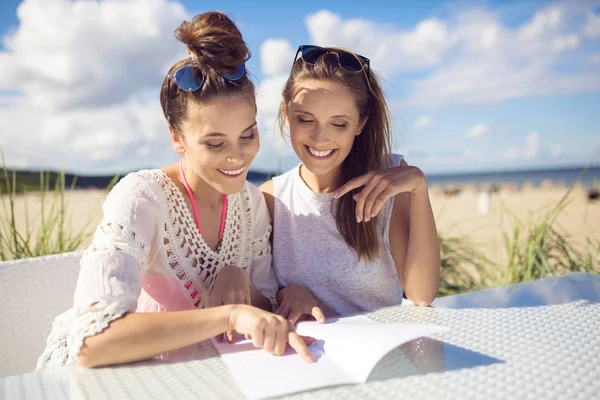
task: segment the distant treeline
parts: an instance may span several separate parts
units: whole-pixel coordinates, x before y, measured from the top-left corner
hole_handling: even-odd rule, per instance
[[[101,175],[97,176],[83,175],[78,176],[74,174],[51,171],[45,172],[26,171],[6,169],[5,171],[0,170],[0,194],[15,190],[18,193],[38,191],[43,188],[47,190],[52,190],[57,187],[71,188],[84,189],[105,189],[117,182],[124,177],[126,173],[118,175]],[[252,181],[265,181],[273,175],[260,172],[249,171],[247,180]]]

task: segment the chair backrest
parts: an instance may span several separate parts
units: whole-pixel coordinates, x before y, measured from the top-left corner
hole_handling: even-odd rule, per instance
[[[0,375],[7,375],[32,371],[35,367],[37,359],[43,351],[55,317],[72,307],[74,293],[79,271],[79,262],[83,252],[79,251],[49,256],[4,262],[0,262]]]

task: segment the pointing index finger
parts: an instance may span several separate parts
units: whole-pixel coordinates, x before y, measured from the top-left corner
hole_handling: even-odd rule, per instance
[[[305,340],[299,336],[296,332],[288,332],[288,342],[291,347],[296,351],[305,362],[314,362],[314,357],[308,349]]]
[[[336,199],[341,197],[352,190],[365,185],[368,181],[368,175],[367,174],[353,179],[349,181],[336,190],[331,196]]]

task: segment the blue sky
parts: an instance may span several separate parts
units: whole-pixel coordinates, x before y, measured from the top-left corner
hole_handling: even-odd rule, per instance
[[[228,13],[238,24],[254,55],[247,66],[257,78],[262,148],[253,169],[274,170],[279,162],[272,154],[281,154],[284,170],[298,163],[290,147],[281,141],[273,126],[280,91],[297,45],[309,43],[346,46],[372,59],[372,67],[386,80],[385,89],[393,113],[395,150],[406,155],[409,162],[431,173],[600,164],[600,1],[417,1],[352,2],[348,1],[256,2],[222,1],[156,1],[124,0],[105,2],[47,0],[5,1],[0,2],[0,32],[5,40],[0,46],[0,143],[8,163],[21,168],[61,168],[80,173],[102,173],[160,166],[175,159],[156,97],[161,80],[170,62],[185,55],[185,50],[171,35],[180,21],[201,12],[216,9]],[[145,59],[143,65],[131,61]]]

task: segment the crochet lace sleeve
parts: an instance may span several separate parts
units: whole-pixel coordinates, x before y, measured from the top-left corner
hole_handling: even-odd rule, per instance
[[[108,195],[103,205],[103,220],[94,233],[92,244],[84,253],[80,262],[80,270],[74,297],[74,306],[56,318],[46,344],[45,350],[38,360],[37,368],[56,365],[77,364],[77,356],[86,337],[95,335],[107,328],[110,322],[123,316],[128,312],[135,311],[141,290],[141,276],[147,268],[150,249],[157,234],[158,218],[161,214],[157,195],[147,179],[136,174],[129,174],[116,185]]]
[[[261,294],[269,299],[274,309],[276,308],[276,295],[279,288],[274,271],[272,267],[272,257],[270,235],[271,237],[272,228],[270,216],[266,203],[262,193],[255,185],[248,183],[247,188],[249,195],[252,212],[252,260],[249,271],[251,281]]]

